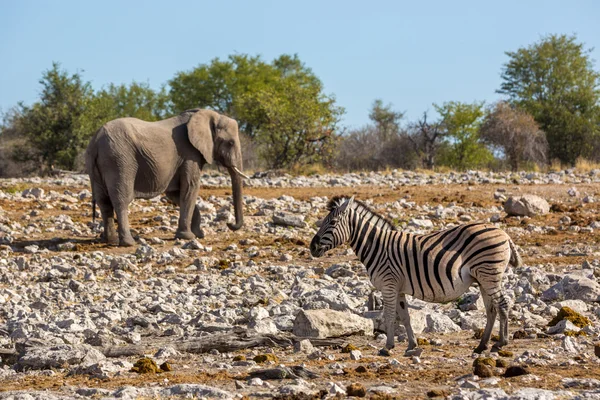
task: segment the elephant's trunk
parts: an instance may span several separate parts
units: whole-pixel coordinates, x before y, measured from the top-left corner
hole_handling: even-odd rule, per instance
[[[242,187],[243,183],[242,181],[242,177],[236,172],[234,168],[228,168],[232,183],[233,201],[236,222],[233,224],[228,223],[228,228],[234,231],[240,229],[243,225],[243,208]]]

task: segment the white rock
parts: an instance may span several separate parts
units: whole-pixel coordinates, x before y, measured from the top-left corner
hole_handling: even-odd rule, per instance
[[[432,313],[427,315],[427,326],[423,332],[442,333],[446,333],[462,331],[460,330],[462,329],[447,316],[443,314],[437,313]]]
[[[570,321],[565,319],[560,321],[555,325],[548,328],[547,332],[550,334],[556,334],[563,333],[566,331],[572,331],[577,332],[581,329],[580,328],[576,326]]]
[[[362,317],[355,314],[327,309],[321,309],[319,310],[300,310],[294,322],[293,332],[296,336],[303,337],[316,337],[323,338],[344,336],[352,334],[360,334],[368,336],[373,334],[373,321]]]
[[[593,280],[583,277],[575,275],[566,275],[563,279],[553,286],[543,292],[541,298],[543,301],[566,300],[581,300],[587,302],[600,302],[600,284]]]
[[[505,211],[508,215],[525,216],[529,216],[544,215],[548,213],[550,209],[550,206],[546,200],[538,196],[529,194],[524,194],[526,195],[515,197],[510,196],[504,204]]]

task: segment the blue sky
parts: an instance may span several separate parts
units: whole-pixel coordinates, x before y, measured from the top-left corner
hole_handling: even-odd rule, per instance
[[[600,47],[600,1],[527,1],[523,0],[485,1],[283,1],[243,0],[237,1],[144,1],[0,0],[0,109],[5,111],[19,101],[31,104],[39,95],[41,74],[56,60],[70,72],[79,71],[97,89],[109,83],[149,82],[152,87],[158,88],[176,73],[233,53],[261,54],[268,62],[282,53],[297,54],[324,83],[327,92],[336,96],[338,103],[347,110],[342,124],[356,128],[368,122],[368,111],[374,99],[380,98],[407,114],[407,119],[416,119],[425,111],[432,111],[432,104],[452,100],[470,102],[477,100],[494,101],[501,97],[494,92],[500,85],[501,66],[507,59],[504,53],[532,43],[549,33],[575,34],[588,47]],[[592,52],[593,59],[600,60],[600,49]]]

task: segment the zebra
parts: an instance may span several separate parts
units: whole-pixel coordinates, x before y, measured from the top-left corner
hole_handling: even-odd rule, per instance
[[[487,321],[479,345],[474,351],[480,353],[486,350],[497,314],[500,322],[499,340],[491,350],[495,351],[508,343],[509,300],[503,290],[503,275],[509,264],[516,268],[523,263],[513,242],[504,231],[492,225],[477,222],[460,225],[444,230],[428,234],[416,234],[399,231],[390,221],[371,210],[368,206],[352,197],[336,197],[330,200],[327,206],[329,213],[322,221],[319,230],[311,241],[310,250],[313,257],[322,257],[325,252],[348,242],[366,269],[373,285],[382,292],[385,326],[387,337],[385,348],[390,349],[394,347],[395,320],[397,315],[406,329],[408,345],[405,355],[416,354],[418,345],[411,326],[406,294],[428,302],[442,303],[457,299],[476,281],[479,285],[486,311]]]

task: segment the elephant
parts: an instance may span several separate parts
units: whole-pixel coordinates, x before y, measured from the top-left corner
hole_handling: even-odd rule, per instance
[[[86,151],[86,168],[90,178],[94,207],[98,203],[104,224],[104,230],[100,238],[105,242],[122,246],[133,246],[135,242],[129,229],[128,206],[136,198],[151,198],[163,193],[181,209],[175,237],[184,239],[203,238],[204,233],[200,226],[200,213],[196,201],[200,186],[200,176],[204,165],[215,163],[226,168],[231,176],[235,223],[227,223],[230,230],[239,230],[243,225],[242,178],[248,178],[242,172],[242,156],[237,121],[211,110],[201,109],[192,109],[170,118],[154,122],[149,122],[134,118],[120,118],[107,122],[92,137]],[[115,229],[115,211],[118,224],[118,237]]]

